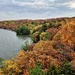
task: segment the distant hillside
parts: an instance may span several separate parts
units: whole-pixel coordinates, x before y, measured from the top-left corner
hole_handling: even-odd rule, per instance
[[[29,19],[21,20],[14,20],[4,21],[0,21],[0,28],[9,29],[15,30],[16,29],[18,25],[22,25],[22,24],[26,25],[29,24],[33,24],[37,25],[35,24],[39,25],[44,23],[45,22],[50,23],[52,21],[60,21],[64,20],[64,23],[66,19],[69,20],[75,20],[75,17],[70,18],[66,17],[62,18],[57,18],[49,19],[45,19],[33,20],[27,20]]]

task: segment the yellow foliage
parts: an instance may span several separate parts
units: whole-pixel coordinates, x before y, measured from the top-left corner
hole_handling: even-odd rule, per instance
[[[40,35],[40,40],[44,40],[44,35],[45,37],[46,32],[42,32]]]
[[[43,26],[39,25],[37,26],[35,26],[35,30],[37,31]]]
[[[18,64],[13,60],[7,60],[3,62],[3,66],[1,70],[0,71],[1,73],[2,71],[2,75],[17,75],[22,72],[20,69]]]
[[[4,75],[2,69],[0,69],[0,75]]]
[[[36,32],[32,35],[34,38],[38,36],[39,32],[38,31]]]
[[[33,39],[36,43],[37,41],[37,37],[39,34],[38,30],[37,32],[33,33],[32,36]]]

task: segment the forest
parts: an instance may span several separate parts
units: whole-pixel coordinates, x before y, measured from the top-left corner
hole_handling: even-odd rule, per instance
[[[23,20],[16,20],[4,21],[0,21],[0,29],[5,29],[15,31],[17,35],[29,35],[33,40],[33,44],[29,45],[23,45],[21,49],[16,57],[9,60],[5,60],[1,58],[0,59],[0,75],[75,75],[75,17],[70,17],[72,18],[66,17],[62,17],[64,18],[58,18],[48,19],[42,20],[44,19],[36,20],[27,20],[29,19]]]

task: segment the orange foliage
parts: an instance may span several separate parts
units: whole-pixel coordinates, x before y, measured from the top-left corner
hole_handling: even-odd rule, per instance
[[[32,51],[35,44],[32,44],[28,46],[28,50],[31,51]]]
[[[45,31],[50,33],[50,39],[51,41],[54,36],[58,31],[58,29],[56,28],[50,28]]]
[[[20,68],[25,71],[22,72],[26,73],[28,68],[33,68],[34,67],[36,62],[39,61],[42,63],[43,67],[44,70],[49,68],[51,62],[52,64],[52,62],[55,63],[57,65],[59,65],[60,64],[59,59],[58,59],[54,56],[57,56],[58,53],[59,52],[54,49],[53,48],[51,45],[50,41],[41,41],[36,44],[34,46],[32,52],[31,50],[26,52],[25,52],[22,50],[19,52],[17,58],[16,56],[16,61],[19,66],[20,64]]]
[[[54,36],[53,40],[57,40],[64,44],[70,44],[68,45],[73,46],[75,42],[75,27],[74,23],[73,25],[71,21],[70,24],[68,21],[68,24],[62,27],[62,29]]]

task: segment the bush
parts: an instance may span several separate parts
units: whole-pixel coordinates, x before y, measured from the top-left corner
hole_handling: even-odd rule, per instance
[[[47,39],[48,41],[50,37],[50,33],[46,32],[45,36],[44,37],[45,42]]]
[[[56,20],[59,22],[63,21],[59,19],[60,20]]]
[[[75,75],[75,69],[72,68],[71,64],[70,64],[67,62],[65,60],[60,68],[61,74],[68,75]]]
[[[30,23],[36,26],[38,24],[35,22]]]
[[[56,20],[53,19],[50,21],[56,23]]]
[[[2,66],[0,70],[0,75],[20,75],[20,74],[22,71],[19,67],[17,63],[16,64],[14,60],[5,60],[2,65]]]
[[[75,69],[73,68],[72,68],[71,64],[67,63],[69,62],[64,61],[60,67],[58,68],[53,64],[51,64],[49,69],[48,70],[47,75],[75,75]]]
[[[45,73],[42,69],[42,64],[39,62],[37,62],[34,68],[30,70],[29,71],[29,75],[45,75]]]
[[[4,59],[3,60],[0,56],[0,68],[2,66],[2,62]]]
[[[43,41],[49,40],[50,36],[50,33],[46,32],[42,32],[40,35],[40,40],[45,40]]]
[[[33,32],[32,38],[35,43],[39,41],[40,39],[39,35],[40,35],[38,31],[37,30],[34,34]]]
[[[39,31],[40,35],[43,31],[44,32],[42,28],[40,28]]]
[[[30,34],[30,30],[25,26],[23,24],[20,28],[20,26],[16,29],[16,33],[19,35],[29,35]]]
[[[42,25],[42,29],[44,32],[47,28],[47,25],[45,24]]]
[[[0,61],[1,63],[4,59],[0,57]]]
[[[49,28],[51,28],[55,26],[52,22],[51,22],[49,26]]]
[[[60,75],[60,70],[55,66],[57,65],[51,64],[49,69],[48,70],[47,75]]]
[[[33,29],[31,30],[31,34],[35,33],[36,31],[37,30]]]
[[[20,27],[19,25],[18,28],[16,30],[17,35],[20,35],[21,34]]]
[[[29,50],[28,49],[28,43],[26,41],[24,45],[22,45],[21,49],[25,51]]]

